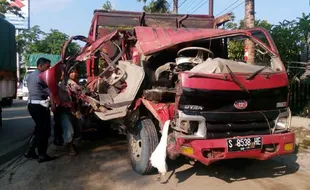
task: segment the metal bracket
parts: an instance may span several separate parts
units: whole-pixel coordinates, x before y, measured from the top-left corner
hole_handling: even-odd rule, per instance
[[[176,22],[176,26],[177,28],[181,28],[183,26],[182,23],[182,22],[188,18],[188,15],[187,14],[185,15],[179,19],[177,17]]]
[[[145,20],[145,15],[146,15],[144,11],[141,16],[141,18],[139,15],[139,26],[147,26]]]

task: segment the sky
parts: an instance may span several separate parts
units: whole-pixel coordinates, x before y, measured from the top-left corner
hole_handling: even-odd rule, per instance
[[[48,32],[51,29],[57,29],[71,36],[74,35],[82,35],[87,36],[94,10],[101,8],[105,1],[106,0],[30,0],[30,26],[39,25],[42,31]],[[268,20],[271,24],[276,24],[285,19],[292,20],[298,18],[304,11],[307,15],[310,11],[310,0],[256,0],[255,5],[256,19],[263,19]],[[224,14],[232,10],[238,21],[244,17],[244,0],[240,0],[232,6],[226,10],[224,10],[237,0],[214,0],[214,15],[216,16],[220,13]],[[208,3],[203,4],[208,0],[187,0],[179,9],[179,13],[191,13],[195,11],[195,14],[208,14]],[[110,0],[114,9],[118,10],[141,11],[144,4],[136,1],[138,0]],[[179,0],[179,5],[181,5],[184,0]],[[168,2],[172,2],[172,0],[168,0]]]

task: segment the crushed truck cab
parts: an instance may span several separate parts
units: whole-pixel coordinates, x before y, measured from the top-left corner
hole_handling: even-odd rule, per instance
[[[70,94],[84,102],[81,111],[85,119],[95,117],[110,122],[112,127],[121,133],[127,135],[130,160],[133,168],[138,174],[146,174],[152,171],[153,166],[162,165],[156,169],[164,174],[167,168],[164,163],[155,163],[156,159],[164,162],[166,155],[171,159],[183,155],[208,165],[218,160],[238,158],[247,158],[263,160],[276,156],[293,153],[295,146],[294,134],[290,131],[291,121],[291,112],[288,106],[288,77],[274,42],[266,30],[259,28],[240,30],[226,30],[217,28],[218,24],[213,16],[184,15],[176,22],[176,15],[145,14],[117,11],[108,12],[96,10],[88,38],[83,36],[74,36],[64,44],[61,61],[41,75],[42,79],[46,81],[56,102],[61,98],[57,85],[60,79],[60,67],[65,64],[65,77],[71,69],[80,64],[86,64],[87,76],[87,84],[76,89],[68,88]],[[81,40],[87,44],[74,56],[66,57],[67,46],[73,40]],[[255,44],[255,62],[251,64],[245,61],[245,44],[249,41]],[[122,23],[128,27],[124,29],[111,29],[111,25],[121,27]],[[169,25],[162,27],[162,22]],[[190,28],[185,27],[191,24]]]

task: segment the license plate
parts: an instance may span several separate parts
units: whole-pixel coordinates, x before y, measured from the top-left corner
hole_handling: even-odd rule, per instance
[[[241,138],[227,139],[227,143],[228,149],[229,152],[242,151],[257,149],[261,149],[262,145],[262,138],[260,137],[253,137],[249,138]]]

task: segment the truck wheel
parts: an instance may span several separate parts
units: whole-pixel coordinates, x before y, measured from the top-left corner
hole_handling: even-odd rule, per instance
[[[159,141],[156,128],[151,119],[143,119],[138,121],[135,127],[127,135],[128,145],[129,157],[133,168],[137,173],[141,175],[148,174],[152,172],[154,168],[152,166],[149,159],[150,159],[151,155],[157,146],[159,142]]]
[[[7,101],[7,106],[11,107],[13,104],[13,98],[9,98]]]
[[[9,107],[13,105],[13,99],[11,98],[5,98],[7,99],[2,99],[2,105],[6,107]]]

